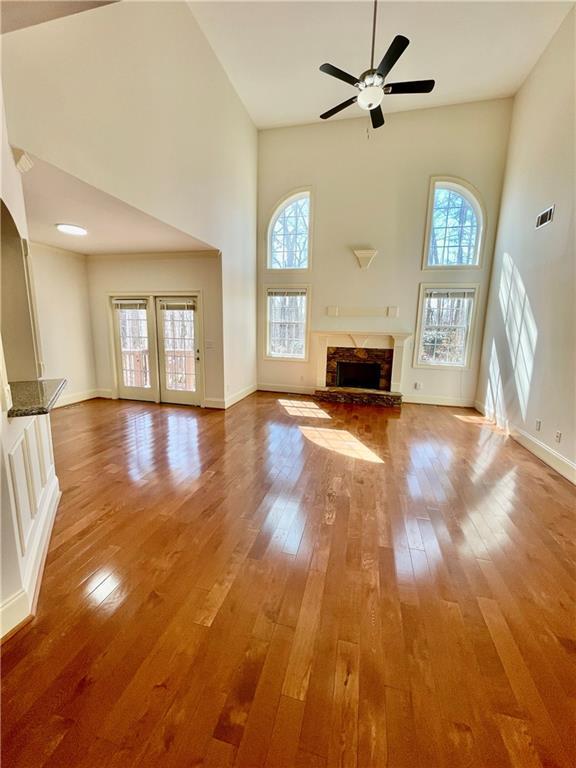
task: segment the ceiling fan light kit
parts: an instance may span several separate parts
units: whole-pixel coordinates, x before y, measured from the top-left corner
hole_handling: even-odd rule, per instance
[[[385,83],[386,78],[400,57],[409,45],[409,40],[402,35],[397,35],[392,42],[377,68],[374,68],[374,54],[377,11],[377,0],[374,0],[372,35],[371,60],[370,68],[357,78],[350,74],[328,63],[324,63],[320,67],[321,71],[345,82],[358,90],[357,94],[320,115],[320,119],[327,119],[355,103],[362,109],[370,112],[373,129],[384,125],[384,117],[381,106],[384,95],[427,93],[431,92],[436,84],[434,80],[409,81],[394,83]]]

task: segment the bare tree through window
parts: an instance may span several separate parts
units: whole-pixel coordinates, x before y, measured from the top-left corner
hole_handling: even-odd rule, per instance
[[[454,189],[454,185],[450,185],[437,182],[434,188],[433,206],[429,237],[427,260],[428,266],[475,266],[478,262],[480,224],[476,210],[465,194]]]
[[[269,289],[267,295],[268,339],[267,351],[269,356],[300,359],[304,359],[305,355],[307,303],[307,294],[305,289]]]
[[[422,307],[421,326],[418,361],[422,365],[466,366],[467,356],[475,289],[425,289]]]
[[[304,269],[308,268],[309,254],[310,196],[307,191],[286,201],[275,215],[271,223],[269,247],[269,268],[276,269]]]

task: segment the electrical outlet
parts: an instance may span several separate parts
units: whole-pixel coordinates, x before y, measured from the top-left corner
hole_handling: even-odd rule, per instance
[[[542,421],[539,419],[538,418],[535,422],[535,428],[537,432],[541,431]]]
[[[414,389],[417,390],[421,390],[422,388],[422,383],[420,382],[414,382]]]
[[[555,441],[559,443],[561,442],[562,434],[560,431],[556,431],[555,436]]]

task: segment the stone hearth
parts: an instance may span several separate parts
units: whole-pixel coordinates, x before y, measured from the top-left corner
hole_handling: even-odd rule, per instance
[[[374,405],[386,407],[400,407],[402,403],[402,395],[399,393],[368,389],[343,387],[328,387],[315,390],[314,397],[319,400],[343,403],[348,403],[370,405]]]

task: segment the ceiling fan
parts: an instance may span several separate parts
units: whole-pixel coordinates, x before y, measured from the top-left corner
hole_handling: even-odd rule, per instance
[[[409,44],[409,40],[405,36],[397,35],[392,42],[377,68],[374,68],[374,59],[377,7],[378,0],[374,0],[371,52],[371,59],[370,68],[357,77],[350,74],[328,63],[321,64],[320,70],[357,88],[359,92],[354,96],[321,114],[320,119],[327,119],[355,103],[363,109],[370,111],[372,125],[374,129],[381,127],[384,123],[384,116],[380,105],[384,96],[389,94],[428,93],[433,90],[435,83],[434,79],[393,83],[385,83],[387,76]]]

